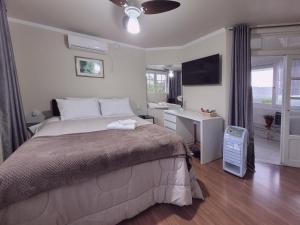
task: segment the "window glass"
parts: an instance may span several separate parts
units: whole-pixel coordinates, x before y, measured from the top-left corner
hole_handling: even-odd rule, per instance
[[[291,106],[294,107],[299,108],[300,106],[300,100],[295,99],[291,99]]]
[[[157,74],[156,78],[157,80],[157,88],[159,93],[162,93],[166,92],[166,84],[167,86],[166,79],[166,75],[164,74]]]
[[[164,74],[160,72],[155,73],[155,72],[152,73],[148,72],[147,74],[146,72],[147,84],[147,92],[150,93],[167,93],[167,84],[168,80],[167,78],[167,74]]]
[[[291,83],[291,98],[295,98],[293,99],[291,99],[291,106],[294,107],[300,107],[300,99],[297,98],[300,98],[300,80],[292,80]]]
[[[300,60],[293,60],[292,65],[292,77],[296,78],[300,78]]]
[[[292,107],[300,107],[300,79],[299,81],[300,75],[300,61],[299,59],[295,59],[292,61],[292,65],[291,78],[292,76],[291,85],[291,90],[290,95],[292,99],[289,101],[291,101],[290,104]]]
[[[276,74],[275,70],[274,72],[274,82],[273,95],[273,99],[275,96],[275,102],[273,102],[277,105],[282,105],[283,101],[283,89],[284,83],[283,72],[284,74],[283,67],[283,62],[282,62],[276,66],[277,72],[277,77]],[[275,79],[276,78],[278,79]]]
[[[273,103],[273,99],[274,77],[274,71],[273,67],[267,67],[269,68],[265,68],[253,69],[251,73],[252,79],[251,81],[253,90],[253,103],[271,104]]]

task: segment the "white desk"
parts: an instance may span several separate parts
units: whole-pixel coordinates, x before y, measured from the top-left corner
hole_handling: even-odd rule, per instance
[[[190,111],[182,110],[164,110],[164,126],[171,131],[183,137],[185,141],[188,145],[194,143],[194,123],[199,124],[199,129],[197,133],[201,134],[200,135],[200,144],[201,164],[204,164],[220,158],[222,157],[222,149],[224,128],[224,120],[220,117],[211,117],[205,116],[200,113]]]

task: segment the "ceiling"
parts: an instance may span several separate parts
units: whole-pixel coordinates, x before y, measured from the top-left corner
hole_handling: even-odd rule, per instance
[[[153,15],[143,15],[140,20],[142,29],[140,34],[134,35],[127,33],[123,26],[122,18],[123,14],[122,9],[114,5],[108,0],[29,0],[24,1],[20,0],[7,0],[8,16],[15,18],[42,24],[68,30],[96,36],[145,48],[173,46],[179,46],[185,44],[220,28],[232,26],[238,23],[247,23],[251,25],[286,23],[300,22],[300,0],[177,0],[181,3],[181,7],[172,11],[161,14]],[[145,0],[139,0],[141,3]]]

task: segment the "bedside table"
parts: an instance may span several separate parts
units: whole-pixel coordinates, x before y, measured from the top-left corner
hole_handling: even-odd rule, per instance
[[[29,131],[31,138],[34,134],[30,128],[31,127],[40,123],[41,122],[26,122],[26,126],[28,131],[28,133]]]
[[[145,120],[147,120],[147,121],[152,123],[153,125],[154,123],[154,117],[153,116],[145,115],[139,115],[139,117]]]

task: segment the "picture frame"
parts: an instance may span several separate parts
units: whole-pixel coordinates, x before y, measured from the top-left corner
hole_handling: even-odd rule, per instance
[[[104,62],[103,60],[90,58],[75,56],[75,62],[76,72],[76,76],[83,77],[102,78],[104,78]]]

